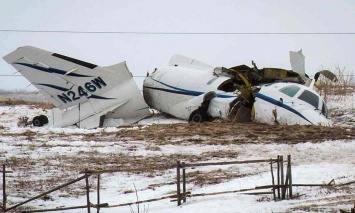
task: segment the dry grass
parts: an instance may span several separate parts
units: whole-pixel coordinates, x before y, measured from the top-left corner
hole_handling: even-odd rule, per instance
[[[27,105],[31,107],[29,108],[38,108],[47,109],[51,109],[55,106],[53,104],[46,102],[34,102],[17,99],[8,98],[4,97],[1,97],[0,100],[0,105],[5,106],[10,106],[23,105]]]
[[[35,94],[38,92],[36,91],[32,91],[21,89],[10,90],[0,89],[0,95],[16,94]]]
[[[270,125],[251,123],[242,123],[244,124],[217,121],[200,124],[179,124],[157,125],[152,125],[138,131],[136,130],[126,130],[117,132],[115,137],[111,140],[121,141],[130,140],[142,140],[154,143],[155,145],[178,144],[183,144],[187,145],[192,144],[226,145],[231,144],[260,143],[276,142],[281,143],[296,143],[310,141],[318,142],[326,140],[347,139],[355,138],[355,133],[354,128],[331,127],[313,126],[298,126]],[[112,135],[112,133],[101,132],[101,137],[106,138],[105,135]]]
[[[353,203],[353,195],[338,195],[340,196],[329,197],[322,199],[319,200],[319,204],[307,204],[307,201],[304,201],[304,204],[302,204],[296,207],[291,208],[289,212],[299,211],[312,212],[323,212],[338,213],[340,210],[339,206],[343,205],[347,205],[350,207],[346,210],[350,213],[350,209],[352,207]]]
[[[216,184],[224,182],[231,179],[240,177],[244,177],[247,175],[245,174],[241,174],[237,171],[233,171],[221,169],[217,169],[206,172],[200,171],[200,170],[189,172],[188,171],[186,176],[188,183],[192,183],[196,185],[201,186],[211,184]]]
[[[257,124],[236,124],[217,121],[209,123],[195,124],[154,125],[136,130],[119,130],[115,133],[102,131],[97,133],[77,134],[47,132],[46,134],[29,130],[19,133],[5,132],[1,134],[14,142],[12,146],[22,150],[22,155],[9,157],[6,158],[6,163],[16,174],[9,184],[19,189],[17,193],[24,193],[28,190],[40,191],[43,184],[41,181],[24,181],[41,168],[41,171],[49,174],[45,179],[46,186],[54,186],[77,177],[78,173],[86,168],[91,170],[116,169],[127,171],[133,168],[145,168],[138,172],[127,172],[131,174],[136,174],[151,177],[163,175],[175,167],[177,160],[186,162],[217,161],[229,159],[237,159],[240,154],[232,150],[199,151],[199,154],[179,152],[163,153],[163,146],[176,144],[180,146],[201,145],[216,145],[227,146],[231,144],[262,143],[298,143],[309,141],[319,141],[341,139],[355,139],[355,129],[337,127],[297,126],[300,131],[294,131],[295,126],[277,126]],[[232,178],[251,174],[240,174],[236,171],[225,170],[215,170],[208,172],[189,170],[188,178],[197,185],[201,185],[218,183]],[[63,148],[78,147],[78,152],[69,154],[57,153],[30,158],[32,152],[37,153],[59,147]],[[100,147],[117,145],[122,147],[127,151],[118,153],[102,153],[96,149]],[[76,141],[87,142],[94,141],[96,142],[81,150],[79,145],[69,144]],[[142,149],[156,154],[141,155],[133,154]],[[66,141],[64,144],[52,144],[48,141]],[[75,188],[69,187],[67,191],[75,194]],[[153,188],[165,183],[157,183]]]
[[[352,70],[350,73],[346,68],[347,67],[343,67],[343,68],[338,65],[336,65],[332,72],[337,75],[338,80],[337,82],[333,82],[326,78],[322,76],[321,76],[316,85],[317,90],[322,97],[327,101],[329,95],[337,96],[339,100],[345,96],[350,95],[355,91],[355,75]]]

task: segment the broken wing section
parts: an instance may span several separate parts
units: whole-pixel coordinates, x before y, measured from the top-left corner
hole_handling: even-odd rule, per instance
[[[20,48],[5,56],[4,60],[10,64],[21,74],[26,78],[52,103],[60,109],[64,109],[84,103],[91,99],[97,99],[101,100],[115,98],[104,96],[103,94],[130,78],[131,74],[127,71],[125,63],[121,63],[110,67],[100,67],[96,65],[56,53],[54,53],[31,46],[25,46]]]
[[[198,68],[209,69],[213,69],[215,68],[209,65],[194,59],[184,56],[176,54],[177,55],[172,56],[171,60],[169,62],[169,66],[178,66],[187,67]]]

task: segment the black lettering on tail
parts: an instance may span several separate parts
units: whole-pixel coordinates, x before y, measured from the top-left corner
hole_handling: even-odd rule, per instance
[[[63,103],[72,102],[72,101],[66,94],[62,93],[62,95],[57,95],[57,96]]]
[[[91,81],[97,88],[101,89],[103,85],[105,87],[107,84],[100,78],[102,77],[98,77],[96,78]]]

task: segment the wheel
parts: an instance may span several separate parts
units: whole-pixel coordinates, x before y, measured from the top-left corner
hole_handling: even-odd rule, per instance
[[[190,122],[198,123],[202,123],[202,122],[206,121],[208,116],[207,116],[206,112],[202,111],[204,110],[196,109],[198,110],[193,111],[190,116],[189,121]]]
[[[44,115],[43,115],[38,116],[42,119],[43,123],[44,124],[48,124],[48,117]]]
[[[33,118],[32,122],[33,126],[42,127],[44,124],[43,118],[41,116],[37,116]]]
[[[200,114],[194,114],[191,119],[191,121],[197,123],[201,123],[202,121],[202,115]]]

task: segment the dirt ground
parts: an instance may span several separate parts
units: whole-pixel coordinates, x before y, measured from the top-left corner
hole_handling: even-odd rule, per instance
[[[141,140],[141,139],[153,141],[158,144],[170,143],[176,143],[171,140],[177,137],[187,138],[178,142],[179,143],[183,143],[187,142],[191,143],[218,144],[222,144],[261,143],[300,143],[308,141],[318,142],[326,140],[353,139],[355,138],[355,127],[338,127],[306,126],[296,125],[292,126],[260,124],[254,123],[233,123],[217,120],[217,121],[198,124],[184,124],[153,125],[143,128],[140,131],[132,130],[119,131],[116,135],[117,139],[129,138],[137,140]],[[198,139],[191,139],[191,137],[196,135],[203,136]]]
[[[18,150],[18,154],[7,157],[5,162],[14,173],[8,179],[10,199],[9,205],[14,197],[26,198],[62,183],[77,178],[80,172],[85,168],[96,170],[108,168],[124,171],[138,166],[145,169],[139,172],[128,172],[128,174],[141,175],[148,177],[154,177],[171,174],[171,182],[159,182],[149,185],[148,188],[152,188],[174,184],[174,175],[170,171],[176,164],[176,160],[191,162],[231,160],[238,158],[238,153],[226,148],[222,150],[206,151],[201,150],[199,154],[183,153],[163,153],[159,152],[164,145],[189,146],[200,146],[217,145],[225,148],[230,145],[251,144],[296,144],[308,142],[315,143],[320,143],[324,141],[341,140],[355,140],[355,128],[351,119],[346,127],[338,126],[336,121],[334,127],[308,126],[296,126],[271,125],[252,123],[232,123],[218,120],[211,122],[197,123],[157,124],[145,126],[123,127],[113,131],[102,130],[84,133],[52,131],[37,131],[36,127],[16,132],[5,129],[0,130],[0,136],[8,141],[13,141],[10,145],[12,150]],[[208,172],[198,172],[194,171],[190,173],[190,180],[196,185],[214,184],[229,180],[240,176],[241,174],[225,170],[212,170]],[[75,189],[79,186],[73,185],[65,189],[62,196],[77,196],[84,195],[85,191]],[[104,151],[111,146],[121,146],[125,152]],[[156,155],[147,155],[141,154],[142,150],[156,152]],[[80,142],[91,145],[81,147],[73,144]],[[62,145],[53,144],[49,141],[63,141]],[[341,119],[342,114],[337,113],[333,120]],[[243,176],[257,174],[255,172],[248,174],[242,173]],[[3,155],[8,155],[9,151],[4,151]],[[265,172],[268,168],[256,172]],[[36,175],[44,171],[45,175]],[[52,151],[62,149],[62,151]],[[96,190],[93,186],[91,190]]]

